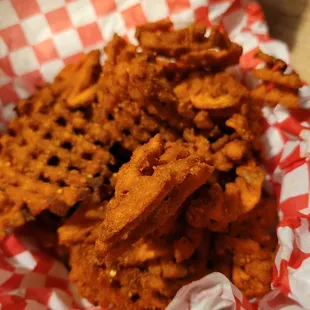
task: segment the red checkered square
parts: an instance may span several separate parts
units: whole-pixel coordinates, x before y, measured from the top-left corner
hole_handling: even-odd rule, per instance
[[[33,46],[33,49],[37,57],[40,64],[41,64],[48,61],[53,59],[58,58],[58,54],[55,48],[55,47],[54,43],[52,39],[49,39]]]
[[[33,49],[35,53],[40,64],[41,64],[50,60],[52,60],[58,58],[58,54],[56,50],[52,39],[49,39],[33,46]]]
[[[5,272],[8,276],[8,272],[12,272],[15,271],[14,265],[13,267],[7,260],[6,260],[4,255],[1,252],[0,257],[0,280],[1,278],[0,283],[2,283],[5,281],[6,281],[7,276],[5,278],[3,275]],[[7,105],[3,108],[2,107],[2,112],[0,109],[0,117],[1,121],[3,121],[2,116],[3,118],[3,111]]]
[[[9,84],[2,86],[0,86],[0,97],[2,101],[6,103],[10,102],[14,102],[19,99],[16,93],[12,83],[9,83]]]
[[[211,24],[208,17],[208,8],[203,6],[204,7],[199,7],[194,10],[195,20],[199,23],[204,24],[209,27]]]
[[[9,278],[6,282],[1,285],[0,290],[1,294],[3,292],[7,292],[14,289],[18,288],[24,277],[24,275],[22,274],[13,274],[11,278]]]
[[[87,47],[93,45],[102,41],[103,40],[98,24],[95,22],[84,26],[80,27],[77,29],[81,40],[84,47]]]
[[[39,273],[46,274],[50,271],[53,266],[55,262],[53,258],[47,254],[39,250],[33,250],[32,253],[33,258],[35,259],[37,264],[36,265],[33,271]]]
[[[14,235],[10,235],[0,244],[0,248],[4,253],[6,256],[11,257],[15,255],[19,254],[27,250],[25,248],[23,245]],[[1,97],[2,99],[2,95],[0,95]]]
[[[42,287],[43,288],[29,288],[27,289],[25,294],[25,298],[29,300],[35,300],[40,303],[44,305],[47,305],[50,297],[52,293],[52,291],[50,288],[46,288]]]
[[[46,18],[53,33],[57,33],[72,27],[72,24],[67,11],[66,8],[60,8],[53,11],[49,12],[45,14]]]
[[[11,0],[11,2],[16,11],[18,15],[21,19],[24,19],[35,14],[40,13],[40,9],[38,5],[36,0]]]
[[[12,51],[27,45],[27,42],[25,36],[21,27],[19,23],[10,27],[0,30],[0,35],[6,44],[9,50]]]
[[[36,91],[37,87],[44,84],[44,81],[41,74],[39,70],[35,70],[35,71],[28,73],[20,77],[23,80],[24,84],[27,88],[30,93],[34,93]]]
[[[102,16],[116,10],[115,0],[104,0],[104,2],[101,0],[91,0],[96,13],[98,16]]]
[[[7,76],[13,77],[14,75],[10,61],[8,57],[3,57],[5,58],[0,59],[0,67]]]
[[[10,309],[16,310],[17,309],[15,305],[17,305],[21,307],[18,309],[25,309],[26,305],[26,302],[23,297],[16,295],[1,295],[0,298],[1,309],[3,310]],[[10,307],[13,306],[12,308]]]
[[[83,54],[84,53],[80,52],[78,53],[77,53],[71,56],[67,57],[63,59],[65,64],[66,65],[70,63],[74,63],[74,62],[78,61]]]
[[[64,291],[68,291],[68,283],[67,279],[61,279],[57,277],[49,276],[47,276],[46,280],[45,287],[50,288],[57,288]]]
[[[140,4],[138,4],[136,5],[131,7],[121,12],[122,15],[124,19],[125,23],[128,28],[133,27],[137,25],[142,24],[146,22],[146,18],[144,14],[143,10]]]
[[[34,272],[32,271],[25,274],[22,280],[21,285],[24,288],[31,288],[40,287],[44,287],[46,282],[46,276],[42,274]]]
[[[182,10],[187,9],[191,6],[190,5],[189,0],[166,0],[169,10],[170,13],[176,13]]]

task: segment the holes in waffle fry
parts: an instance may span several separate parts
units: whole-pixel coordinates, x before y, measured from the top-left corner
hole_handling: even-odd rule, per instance
[[[17,134],[15,130],[11,128],[8,129],[8,134],[13,137],[16,137],[16,133]]]
[[[48,132],[44,134],[43,138],[47,140],[50,140],[52,137],[52,133],[50,132]]]
[[[126,136],[130,136],[130,131],[128,129],[124,129],[123,131],[122,129],[122,133]]]
[[[91,120],[93,115],[93,109],[91,105],[87,105],[86,107],[83,107],[78,110],[81,111],[83,114],[83,118],[86,120]]]
[[[121,145],[120,143],[116,142],[115,141],[109,150],[112,155],[120,160],[120,162],[124,163],[128,162],[130,158],[132,153]]]
[[[82,158],[86,160],[90,160],[89,161],[93,159],[93,155],[91,154],[92,153],[86,152],[82,154]]]
[[[65,181],[61,180],[56,183],[61,187],[67,187],[68,185]]]
[[[38,124],[34,122],[29,125],[29,126],[32,130],[36,132],[37,131],[39,130],[39,124]]]
[[[101,147],[104,147],[104,143],[99,140],[95,140],[94,143],[94,145]]]
[[[65,118],[63,117],[58,117],[56,120],[56,122],[58,125],[63,127],[67,125],[67,122]]]
[[[32,153],[31,156],[33,159],[37,159],[38,158],[38,154],[36,153]]]
[[[133,293],[135,294],[131,294],[130,299],[134,302],[138,301],[140,297],[138,293]]]
[[[60,162],[60,158],[58,156],[54,155],[55,156],[50,157],[47,162],[47,165],[52,166],[58,166]]]
[[[63,148],[69,150],[71,150],[73,146],[71,142],[70,141],[66,141],[62,143],[61,146]]]
[[[42,174],[39,175],[39,180],[40,180],[46,183],[50,182],[50,179],[46,177]]]
[[[20,146],[24,146],[28,143],[27,142],[24,138],[20,139],[19,138],[18,145]]]
[[[80,172],[80,169],[78,167],[71,165],[73,166],[69,166],[68,169],[70,171],[76,171]]]
[[[148,167],[144,167],[141,171],[141,174],[145,176],[152,176],[154,172],[154,171],[153,167],[147,166]]]
[[[74,128],[73,130],[74,134],[79,135],[84,135],[85,134],[85,130],[82,128]]]
[[[116,173],[114,172],[118,172],[119,168],[119,166],[117,165],[111,164],[109,164],[107,165],[110,171]]]

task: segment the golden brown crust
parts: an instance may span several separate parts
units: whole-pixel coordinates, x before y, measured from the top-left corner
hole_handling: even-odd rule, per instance
[[[56,255],[62,255],[63,245],[70,256],[70,278],[76,284],[81,295],[104,307],[114,304],[115,309],[164,309],[181,287],[206,275],[208,264],[211,269],[223,272],[249,297],[260,297],[270,289],[272,259],[277,238],[270,231],[276,225],[277,219],[274,202],[261,197],[264,172],[259,166],[260,136],[263,129],[261,108],[264,99],[270,104],[282,103],[290,107],[297,107],[297,93],[301,83],[296,73],[285,74],[286,64],[282,61],[258,51],[258,56],[267,66],[252,73],[262,80],[262,84],[250,91],[230,73],[223,71],[228,66],[238,63],[242,48],[230,41],[227,35],[213,28],[209,37],[205,37],[206,27],[198,24],[173,32],[171,21],[166,20],[139,26],[136,35],[141,44],[137,47],[116,35],[105,48],[107,59],[101,68],[98,51],[83,55],[77,63],[65,67],[58,75],[53,83],[43,86],[30,98],[19,102],[17,107],[18,117],[10,122],[8,134],[0,137],[0,237],[4,236],[6,228],[22,226],[26,221],[33,221],[32,229],[41,235],[49,249],[54,248]],[[57,220],[51,231],[44,233],[44,213]]]
[[[129,245],[145,235],[153,231],[159,226],[164,224],[168,219],[174,215],[185,200],[195,190],[205,183],[214,170],[208,165],[198,156],[188,154],[185,144],[182,148],[178,143],[168,143],[165,145],[163,138],[157,135],[146,144],[135,151],[129,163],[123,166],[118,174],[118,180],[116,187],[115,195],[106,208],[105,217],[101,226],[101,233],[96,243],[96,247],[99,257],[104,257],[111,249],[116,248],[118,256],[124,245]]]
[[[277,242],[275,233],[273,231],[278,222],[277,209],[276,200],[269,198],[263,198],[259,205],[248,213],[244,214],[231,224],[227,233],[215,235],[215,248],[213,252],[214,255],[212,259],[215,264],[214,269],[218,269],[224,272],[241,291],[247,298],[262,297],[272,289],[270,285],[272,278],[272,271],[275,252]]]
[[[298,89],[302,87],[303,84],[299,76],[294,72],[290,73],[286,73],[287,65],[283,61],[271,56],[265,54],[259,50],[255,56],[260,59],[265,63],[265,67],[258,69],[253,70],[253,75],[258,79],[262,80],[262,83],[252,90],[251,94],[252,98],[256,101],[264,102],[273,106],[277,104],[281,104],[289,108],[297,108],[299,104],[298,97]]]
[[[137,26],[136,36],[140,45],[144,50],[148,50],[162,56],[170,57],[174,57],[184,66],[190,68],[204,67],[216,69],[225,67],[237,64],[242,53],[242,48],[238,45],[230,41],[227,36],[221,33],[217,28],[213,27],[209,37],[205,37],[206,29],[205,25],[199,24],[194,24],[188,28],[175,31],[172,31],[172,23],[168,21],[164,22],[153,23],[152,26]]]

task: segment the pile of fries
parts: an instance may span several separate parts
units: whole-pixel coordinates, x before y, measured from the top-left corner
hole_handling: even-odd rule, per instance
[[[44,247],[59,257],[70,269],[70,278],[76,285],[80,294],[94,304],[105,306],[113,305],[115,309],[164,309],[181,287],[214,271],[223,272],[248,298],[261,297],[270,290],[272,266],[277,242],[273,229],[277,223],[276,203],[262,191],[265,174],[259,163],[262,158],[259,137],[262,131],[262,104],[274,105],[279,102],[291,108],[298,106],[297,91],[302,84],[296,73],[286,74],[286,63],[260,52],[256,54],[266,66],[252,73],[263,82],[251,91],[225,69],[238,63],[243,50],[215,27],[206,38],[206,26],[195,24],[185,29],[174,31],[170,20],[138,26],[136,34],[139,45],[135,46],[116,35],[105,48],[106,61],[101,67],[99,50],[83,56],[77,63],[66,66],[58,75],[53,83],[44,85],[31,97],[16,104],[18,117],[9,123],[8,133],[0,138],[0,234],[3,238],[9,228],[33,230]]]

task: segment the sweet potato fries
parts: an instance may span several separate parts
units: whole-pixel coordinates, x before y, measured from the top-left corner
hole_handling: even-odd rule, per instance
[[[117,309],[164,309],[181,287],[215,270],[223,272],[248,297],[261,297],[270,289],[272,265],[276,243],[273,227],[277,224],[276,205],[263,191],[264,172],[260,164],[261,157],[259,137],[262,131],[262,108],[264,104],[274,105],[280,103],[292,108],[298,105],[297,91],[302,84],[296,73],[287,74],[286,63],[261,52],[256,53],[265,66],[252,72],[262,82],[254,89],[250,90],[225,69],[229,66],[238,65],[242,49],[217,28],[212,28],[210,36],[206,37],[206,26],[195,24],[185,29],[174,31],[172,23],[166,20],[139,26],[136,31],[138,47],[115,35],[105,48],[106,58],[104,65],[100,65],[100,51],[94,51],[82,56],[77,63],[66,66],[58,75],[53,83],[44,85],[31,97],[18,103],[16,108],[18,116],[9,123],[8,133],[0,138],[0,236],[5,236],[7,229],[20,227],[29,221],[40,226],[43,217],[53,217],[55,247],[67,251],[71,279],[76,285],[79,292],[93,303],[106,307],[112,304]]]

